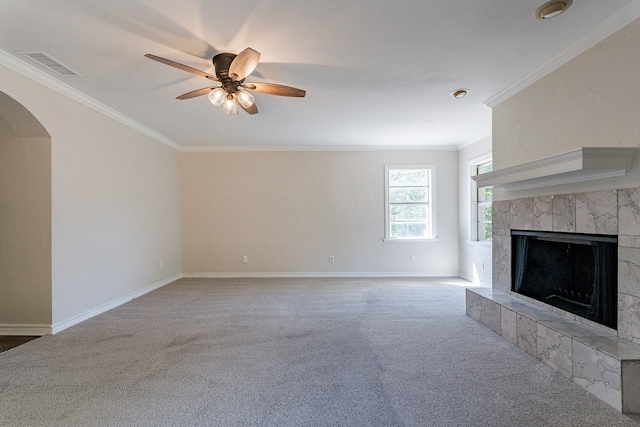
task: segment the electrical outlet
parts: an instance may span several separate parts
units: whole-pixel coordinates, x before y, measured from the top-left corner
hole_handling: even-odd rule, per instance
[[[482,270],[485,270],[485,264],[483,261],[481,266],[482,268]]]
[[[332,263],[336,260],[335,259],[333,255],[330,255],[329,258],[329,262]]]
[[[248,256],[243,256],[242,261],[242,263],[247,264],[248,262]]]
[[[164,269],[164,261],[160,261],[159,265],[159,269]]]
[[[415,256],[410,256],[410,262],[413,263],[415,262]]]

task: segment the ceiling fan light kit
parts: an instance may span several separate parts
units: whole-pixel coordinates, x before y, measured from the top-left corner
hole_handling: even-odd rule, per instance
[[[234,93],[228,93],[224,88],[220,87],[211,90],[208,95],[208,98],[214,106],[223,106],[224,111],[229,114],[237,114],[238,111],[236,103],[246,110],[254,106],[255,101],[255,97],[248,92],[242,90],[238,90]]]
[[[222,53],[215,55],[212,60],[215,68],[215,76],[177,62],[150,54],[144,55],[149,58],[188,72],[216,81],[220,82],[221,86],[207,87],[188,92],[176,98],[181,100],[188,99],[206,94],[211,103],[217,106],[222,106],[224,111],[228,114],[238,114],[238,105],[250,115],[257,114],[258,110],[255,104],[255,97],[250,93],[240,88],[268,94],[291,97],[304,97],[306,92],[300,89],[272,83],[244,83],[245,78],[258,66],[260,53],[250,48],[246,48],[240,54]]]

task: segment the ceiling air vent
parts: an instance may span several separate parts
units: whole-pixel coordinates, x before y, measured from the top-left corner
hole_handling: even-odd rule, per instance
[[[43,52],[32,51],[34,52],[20,52],[21,54],[26,56],[46,67],[57,74],[64,77],[82,77],[81,75],[47,54]]]

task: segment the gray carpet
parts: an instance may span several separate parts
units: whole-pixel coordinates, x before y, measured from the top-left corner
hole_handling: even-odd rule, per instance
[[[53,336],[46,336],[0,354],[0,425],[21,426],[465,426],[638,426],[637,419],[622,415],[465,315],[463,282],[420,279],[259,279],[207,280],[183,279]]]

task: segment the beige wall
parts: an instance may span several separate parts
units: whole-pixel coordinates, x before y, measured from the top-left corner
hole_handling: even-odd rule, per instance
[[[493,108],[493,148],[494,168],[499,169],[528,162],[581,147],[636,147],[640,145],[640,78],[640,56],[637,49],[640,44],[640,20],[637,20],[572,60],[560,68]],[[637,158],[633,171],[624,178],[613,178],[606,181],[574,185],[570,188],[554,188],[535,191],[526,194],[549,192],[557,194],[589,188],[611,188],[638,185],[640,181]],[[521,194],[515,193],[501,196],[512,198]]]
[[[474,241],[471,232],[471,218],[472,202],[471,191],[472,187],[471,172],[471,163],[482,156],[490,155],[492,151],[491,137],[489,136],[461,149],[458,153],[458,177],[459,185],[458,189],[459,205],[460,206],[458,219],[459,223],[459,272],[460,276],[472,282],[487,285],[491,285],[492,269],[492,244]]]
[[[281,274],[325,274],[366,275],[370,274],[457,275],[458,268],[457,245],[457,152],[208,152],[210,153],[182,153],[182,242],[184,274],[240,275]],[[403,165],[432,164],[436,165],[437,240],[432,242],[384,243],[384,165]],[[328,263],[329,254],[335,257],[335,263]],[[249,262],[243,265],[242,257],[246,255]],[[410,263],[410,256],[415,256],[415,263]]]
[[[5,67],[0,67],[0,90],[26,107],[42,124],[51,136],[52,232],[52,322],[54,330],[69,326],[175,277],[180,274],[180,158],[178,152],[98,112]]]
[[[31,117],[31,122],[36,132],[19,134],[23,125],[29,123],[21,114],[4,114],[15,108],[27,111],[1,92],[0,94],[0,144],[0,333],[9,325],[18,334],[31,334],[34,330],[51,325],[52,314],[51,299],[51,149],[50,138],[42,136],[31,136],[41,134],[38,123]],[[15,123],[18,133],[2,118],[8,115],[23,122]]]

